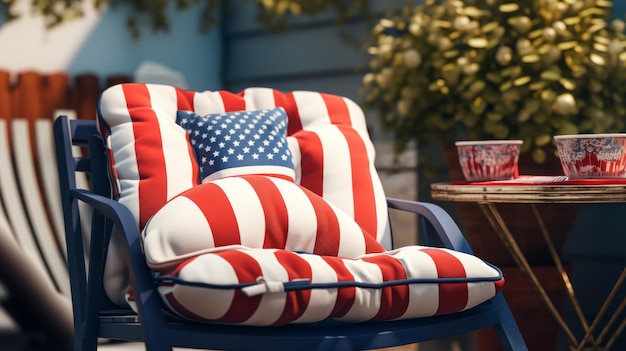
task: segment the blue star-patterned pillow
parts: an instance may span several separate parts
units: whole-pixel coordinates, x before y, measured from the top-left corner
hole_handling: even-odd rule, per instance
[[[176,123],[186,130],[189,135],[190,143],[195,151],[200,171],[202,183],[224,177],[249,174],[261,174],[278,176],[292,180],[295,176],[293,159],[286,140],[287,118],[285,110],[281,107],[270,109],[219,113],[202,116],[190,111],[178,111]]]

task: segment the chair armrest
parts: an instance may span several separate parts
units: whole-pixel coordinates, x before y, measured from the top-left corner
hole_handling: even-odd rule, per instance
[[[160,311],[160,298],[155,290],[151,271],[147,265],[141,247],[139,230],[132,214],[128,208],[119,202],[83,189],[75,189],[71,191],[71,196],[79,200],[84,202],[113,222],[114,228],[123,234],[124,240],[122,240],[125,251],[131,266],[129,272],[138,308],[140,313],[144,319],[149,319],[153,322],[158,323],[163,320],[162,314],[154,314],[154,311]],[[146,309],[143,308],[148,305],[151,305]]]
[[[457,224],[445,210],[436,204],[392,198],[387,198],[388,208],[413,213],[421,216],[432,225],[432,227],[445,247],[457,251],[473,254],[469,245]]]
[[[94,209],[101,213],[106,217],[112,220],[116,227],[126,233],[135,233],[138,240],[139,233],[134,218],[128,208],[116,201],[84,189],[73,189],[71,192],[71,196],[89,205]]]

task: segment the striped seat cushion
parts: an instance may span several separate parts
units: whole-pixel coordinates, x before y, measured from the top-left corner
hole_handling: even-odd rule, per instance
[[[170,310],[182,317],[196,320],[261,326],[278,325],[289,323],[312,323],[330,319],[345,322],[359,322],[414,318],[453,313],[471,308],[494,296],[501,288],[504,281],[500,271],[473,256],[449,250],[415,246],[409,246],[397,250],[361,256],[353,259],[295,253],[288,250],[236,248],[206,253],[182,263],[174,271],[157,277],[158,288]]]

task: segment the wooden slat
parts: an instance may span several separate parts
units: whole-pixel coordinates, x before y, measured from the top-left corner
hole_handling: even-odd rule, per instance
[[[42,87],[43,87],[44,76],[39,73],[32,71],[18,73],[17,87],[15,96],[13,117],[24,118],[30,121],[32,121],[43,116],[43,105],[44,95]]]
[[[54,111],[58,109],[65,109],[70,108],[70,77],[65,73],[55,73],[45,76],[44,87],[42,115],[37,118],[52,119]]]
[[[76,88],[74,92],[74,96],[75,98],[73,107],[77,114],[78,119],[94,119],[96,115],[96,108],[99,95],[101,90],[98,76],[93,74],[84,74],[76,77],[75,82]]]
[[[0,70],[0,119],[6,119],[10,118],[11,114],[11,89],[10,74],[9,72]]]

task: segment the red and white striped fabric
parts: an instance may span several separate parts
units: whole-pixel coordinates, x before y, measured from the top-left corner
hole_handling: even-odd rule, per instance
[[[365,253],[383,252],[384,248],[370,234],[366,232],[351,218],[335,206],[309,190],[283,178],[258,175],[248,175],[218,179],[193,187],[171,200],[150,218],[142,233],[144,251],[149,267],[154,270],[165,271],[173,269],[183,261],[219,247],[238,245],[253,248],[280,248],[292,251],[311,252],[324,256],[356,257]]]
[[[291,323],[313,323],[331,318],[342,322],[354,322],[416,318],[457,312],[471,308],[494,296],[501,288],[504,281],[500,272],[474,256],[444,249],[437,249],[418,246],[410,246],[380,254],[370,254],[354,259],[296,253],[277,249],[230,249],[203,254],[180,265],[175,271],[157,278],[159,290],[170,310],[183,317],[195,320],[263,326]]]
[[[113,86],[102,93],[98,108],[98,116],[100,131],[111,150],[113,171],[118,181],[119,201],[129,208],[137,220],[139,228],[143,229],[147,220],[168,201],[183,191],[199,184],[198,166],[184,130],[175,124],[177,110],[193,111],[201,115],[228,111],[253,110],[283,107],[287,113],[289,144],[294,160],[297,182],[332,203],[354,219],[366,231],[374,235],[379,242],[390,245],[390,234],[385,196],[374,165],[375,151],[369,137],[363,112],[355,102],[347,98],[323,93],[303,91],[284,93],[268,88],[249,88],[237,94],[224,91],[209,91],[201,92],[187,91],[164,85],[131,83]]]
[[[255,325],[315,322],[330,318],[345,321],[360,321],[410,318],[455,312],[470,308],[494,296],[503,283],[501,272],[476,257],[443,249],[409,247],[387,252],[383,249],[390,241],[386,199],[374,165],[374,149],[368,134],[362,110],[351,100],[333,95],[304,91],[285,93],[265,88],[249,88],[238,94],[221,91],[192,92],[162,85],[142,84],[122,84],[107,89],[101,96],[98,113],[100,131],[109,148],[111,173],[115,180],[119,201],[131,210],[142,233],[144,252],[151,268],[160,273],[157,280],[164,303],[175,313],[188,318],[209,321]],[[177,111],[190,111],[202,116],[231,111],[270,109],[281,106],[287,114],[287,140],[295,169],[295,183],[288,178],[265,175],[239,175],[200,183],[198,162],[186,131],[176,123]],[[117,255],[109,253],[105,274],[105,288],[114,302],[126,291],[124,269]],[[116,248],[115,235],[109,250]]]

